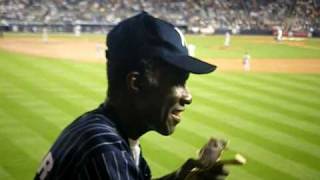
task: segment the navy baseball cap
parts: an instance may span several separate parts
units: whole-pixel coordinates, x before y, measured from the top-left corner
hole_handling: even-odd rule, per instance
[[[108,33],[107,40],[108,54],[109,60],[117,60],[128,59],[133,61],[140,58],[157,57],[171,64],[188,72],[199,74],[204,74],[209,73],[215,70],[216,66],[205,62],[194,57],[189,56],[188,51],[184,37],[177,27],[163,20],[153,17],[146,12],[142,12],[121,22],[117,25]]]

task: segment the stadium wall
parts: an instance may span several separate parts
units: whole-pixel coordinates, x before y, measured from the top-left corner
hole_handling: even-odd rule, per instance
[[[32,23],[23,23],[17,22],[19,23],[11,23],[7,25],[1,25],[0,27],[1,31],[8,32],[19,32],[38,33],[42,31],[45,26],[49,32],[60,33],[73,33],[76,26],[81,26],[81,32],[88,33],[106,33],[110,31],[115,24],[90,23],[75,24],[70,22],[71,23],[60,23],[52,24],[36,23],[38,22]],[[245,30],[241,30],[236,34],[245,35],[275,35],[274,30],[270,29],[247,29]],[[307,37],[311,35],[312,37],[320,37],[320,31],[315,30],[312,34],[308,32],[293,32],[292,35],[294,37]],[[190,34],[200,34],[190,31],[190,28],[186,25],[177,25],[183,32]],[[209,33],[208,35],[220,34],[224,34],[231,31],[230,29],[224,29],[215,29],[214,33]],[[289,34],[288,32],[284,32],[284,36],[288,36]]]

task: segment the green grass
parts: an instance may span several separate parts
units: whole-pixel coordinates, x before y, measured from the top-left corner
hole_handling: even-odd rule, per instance
[[[259,59],[263,58],[274,59],[320,59],[320,39],[307,39],[301,42],[291,42],[285,41],[278,43],[274,40],[272,36],[231,36],[231,45],[228,49],[223,47],[224,41],[224,36],[193,36],[189,35],[187,38],[187,42],[196,45],[196,56],[206,59],[217,59],[221,58],[228,59],[241,59],[245,52],[249,52],[253,59]],[[296,43],[297,45],[293,44]]]
[[[238,151],[248,158],[248,165],[241,167],[229,167],[231,171],[230,179],[317,179],[320,175],[320,144],[319,140],[320,136],[320,75],[315,74],[225,73],[214,73],[209,75],[191,76],[189,83],[189,87],[193,93],[194,101],[184,114],[183,121],[177,129],[173,136],[163,137],[155,133],[150,133],[143,137],[142,141],[144,153],[152,168],[154,176],[159,176],[177,168],[187,157],[196,157],[196,151],[212,136],[225,138],[230,140],[230,150],[226,153],[226,157],[230,157]],[[53,61],[49,59],[11,53],[0,50],[0,145],[0,179],[32,179],[41,159],[62,129],[76,117],[82,113],[95,107],[104,99],[105,89],[105,68],[103,64],[78,63],[66,61]]]
[[[72,41],[77,40],[81,41],[86,40],[101,41],[105,41],[105,35],[100,34],[84,33],[81,34],[81,38],[78,37],[71,33],[49,33],[48,36],[48,40],[55,39],[72,40]],[[7,38],[30,38],[41,39],[42,37],[42,33],[15,33],[9,32],[11,33],[4,33],[4,37]]]
[[[182,122],[172,136],[164,137],[153,132],[149,133],[142,138],[143,151],[152,169],[154,176],[159,176],[175,169],[188,157],[196,157],[196,152],[211,136],[230,139],[230,150],[225,154],[225,158],[231,157],[238,151],[248,158],[248,165],[241,167],[229,167],[231,171],[230,179],[318,179],[320,175],[320,120],[320,74],[250,73],[213,73],[209,75],[191,76],[188,85],[193,95],[193,102],[184,114]],[[0,49],[0,180],[9,180],[32,179],[41,160],[63,128],[82,113],[96,107],[103,101],[106,91],[105,65],[92,63],[78,63],[66,60],[58,61],[52,59],[8,52]],[[320,59],[320,49],[319,39],[309,39],[304,43],[305,47],[297,47],[284,43],[280,44],[268,41],[269,37],[262,38],[269,43],[262,43],[259,37],[237,37],[232,39],[232,48],[222,50],[223,36],[187,36],[188,41],[197,45],[197,56],[208,58],[240,58],[246,49],[253,57],[285,59],[313,58]],[[65,36],[57,34],[53,38],[63,38],[75,40],[74,36]],[[101,36],[93,36],[87,35],[83,38],[101,40]],[[21,38],[26,37],[36,37],[39,35],[20,35]],[[13,34],[5,34],[7,38],[17,37]]]

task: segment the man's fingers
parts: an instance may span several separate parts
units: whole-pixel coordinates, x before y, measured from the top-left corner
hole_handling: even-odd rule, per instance
[[[200,176],[202,180],[210,180],[215,179],[213,180],[221,179],[225,179],[229,174],[229,172],[225,167],[224,168],[222,164],[221,166],[206,170],[201,172],[200,175]]]
[[[229,171],[225,168],[223,164],[217,164],[207,169],[199,169],[193,170],[188,174],[190,175],[186,176],[188,180],[220,180],[227,179],[225,178],[229,175]]]
[[[187,160],[177,172],[177,177],[178,175],[179,179],[185,179],[186,176],[191,173],[192,170],[197,168],[199,169],[203,168],[203,167],[199,160],[196,160],[191,158]]]
[[[228,176],[230,172],[229,171],[228,169],[223,166],[221,172],[222,175],[227,176]]]
[[[219,163],[216,164],[210,168],[202,171],[204,172],[204,173],[209,175],[210,176],[216,176],[221,175],[225,176],[229,175],[229,170],[223,165],[225,164],[217,164]]]
[[[208,174],[200,176],[200,178],[198,179],[205,180],[223,180],[227,178],[227,176],[219,175],[218,177],[217,175],[213,176],[211,174]]]
[[[218,178],[217,176],[215,180],[225,180],[226,178],[226,176],[218,176]]]

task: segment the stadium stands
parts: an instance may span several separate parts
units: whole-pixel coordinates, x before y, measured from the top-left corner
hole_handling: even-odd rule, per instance
[[[189,31],[194,33],[203,32],[209,33],[220,32],[223,30],[232,30],[234,33],[242,31],[260,31],[267,30],[271,31],[273,27],[278,26],[283,27],[285,31],[300,31],[307,32],[320,30],[320,21],[319,0],[0,0],[0,18],[10,24],[41,24],[90,24],[113,25],[125,18],[143,10],[147,11],[158,17],[165,19],[179,26],[187,27]],[[37,31],[37,28],[31,28],[31,31]]]

